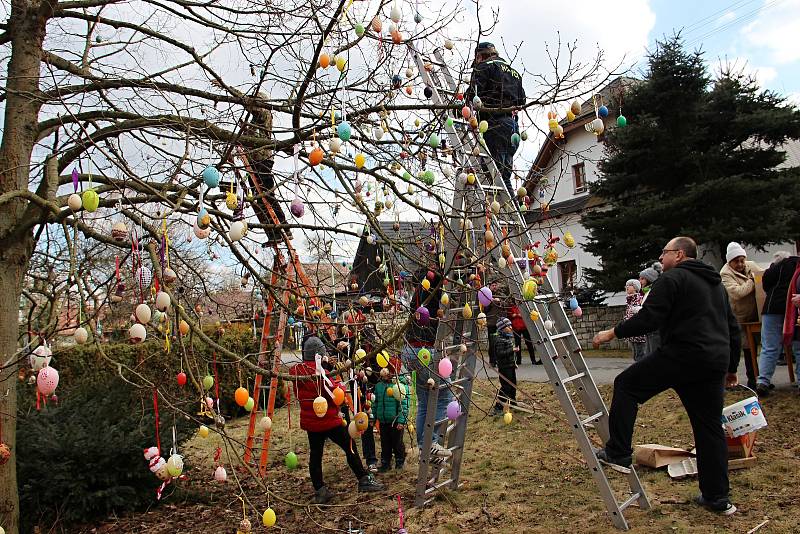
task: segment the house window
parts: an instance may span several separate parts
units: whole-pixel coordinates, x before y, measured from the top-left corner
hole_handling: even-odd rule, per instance
[[[572,166],[574,190],[575,194],[583,193],[587,191],[587,187],[585,171],[585,166],[583,162]]]
[[[576,281],[577,268],[575,260],[569,260],[558,263],[559,274],[560,278],[561,290],[565,291],[574,289]]]

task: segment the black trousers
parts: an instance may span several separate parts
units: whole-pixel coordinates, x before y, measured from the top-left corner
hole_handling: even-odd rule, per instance
[[[526,329],[521,332],[514,332],[514,346],[518,349],[516,357],[517,364],[521,364],[522,356],[522,340],[524,337],[532,364],[536,362],[535,351],[530,335],[529,331]]]
[[[361,440],[364,458],[368,466],[377,463],[374,435],[374,423],[372,419],[370,419],[369,425],[366,431],[361,435]]]
[[[496,367],[495,343],[497,335],[497,330],[496,325],[487,325],[488,350],[489,352],[489,362],[492,367]]]
[[[606,453],[612,457],[629,456],[632,452],[632,436],[639,405],[667,389],[675,389],[689,417],[695,439],[700,489],[704,497],[710,500],[729,497],[728,452],[725,436],[721,424],[723,404],[725,372],[705,370],[697,368],[689,369],[663,355],[659,349],[633,364],[615,378],[609,421],[610,439],[606,445]]]
[[[516,386],[517,382],[516,371],[516,367],[512,366],[504,367],[499,367],[498,372],[500,376],[500,390],[496,406],[496,408],[502,409],[506,404],[515,405],[516,401]]]
[[[403,441],[404,431],[397,428],[396,424],[390,422],[380,423],[381,459],[382,466],[389,466],[391,463],[392,455],[394,454],[396,466],[401,467],[405,461],[405,446]]]
[[[500,173],[512,199],[516,199],[516,193],[513,188],[510,180],[513,170],[513,158],[517,148],[511,141],[511,136],[518,131],[518,125],[516,120],[510,115],[507,116],[491,117],[486,118],[489,125],[487,132],[484,135],[486,146]]]
[[[322,461],[325,441],[329,439],[340,447],[345,451],[347,462],[358,480],[367,473],[358,454],[355,443],[351,443],[351,439],[347,429],[343,426],[338,426],[330,430],[323,432],[315,432],[307,431],[310,451],[309,468],[310,475],[314,489],[317,490],[325,485],[323,480]]]

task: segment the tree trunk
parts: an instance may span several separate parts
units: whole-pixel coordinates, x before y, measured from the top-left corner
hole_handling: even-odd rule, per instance
[[[0,207],[0,422],[2,426],[2,440],[13,449],[10,461],[0,468],[0,524],[8,534],[19,534],[19,504],[16,471],[16,418],[17,400],[16,391],[19,362],[14,356],[18,348],[19,306],[22,286],[33,248],[32,214],[26,215],[27,201],[15,200]],[[46,23],[52,13],[56,0],[12,0],[7,32],[11,43],[11,56],[8,66],[4,128],[0,151],[0,194],[17,190],[25,190],[29,187],[30,159],[38,131],[38,117],[41,106],[39,86],[40,66]]]

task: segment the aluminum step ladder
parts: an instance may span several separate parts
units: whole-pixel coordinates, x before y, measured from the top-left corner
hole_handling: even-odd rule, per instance
[[[488,214],[496,243],[489,252],[498,262],[501,257],[501,241],[511,248],[511,259],[501,273],[511,281],[509,288],[519,304],[524,321],[533,341],[543,348],[546,354],[542,359],[547,374],[585,460],[596,483],[612,522],[619,529],[628,530],[628,524],[623,514],[625,509],[636,502],[641,509],[649,509],[651,504],[633,466],[625,477],[628,488],[619,498],[610,484],[604,466],[596,458],[596,447],[589,434],[595,432],[603,444],[609,440],[608,411],[582,355],[582,350],[563,307],[560,297],[545,275],[541,281],[539,294],[532,300],[523,299],[521,289],[528,276],[526,272],[529,261],[524,261],[524,269],[512,258],[526,258],[526,247],[535,241],[529,234],[527,225],[514,199],[506,188],[498,169],[475,133],[466,125],[455,121],[448,127],[444,121],[447,110],[442,110],[439,117],[439,124],[445,124],[444,128],[457,164],[476,175],[474,186],[455,178],[454,217],[461,207],[456,201],[465,190],[475,189],[475,194],[483,198],[482,214]],[[454,79],[439,48],[433,52],[433,58],[428,61],[409,43],[410,52],[426,85],[432,89],[432,102],[439,106],[453,103],[452,95],[458,94],[460,80]],[[496,214],[486,208],[495,199],[501,204],[500,212]],[[544,326],[547,319],[553,323],[549,331]],[[533,310],[540,316],[536,321],[530,317]],[[474,213],[466,212],[461,218],[471,218]],[[577,396],[579,405],[572,399]]]

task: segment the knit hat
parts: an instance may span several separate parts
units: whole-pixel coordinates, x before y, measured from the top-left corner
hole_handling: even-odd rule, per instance
[[[651,265],[653,266],[647,268],[639,273],[639,277],[647,280],[651,284],[655,282],[659,277],[663,269],[661,262],[656,262]]]
[[[303,346],[302,353],[303,361],[314,361],[317,354],[325,356],[327,352],[324,344],[320,338],[316,336],[310,336],[305,342]]]
[[[630,279],[625,283],[626,287],[628,286],[632,286],[637,292],[641,291],[641,284],[639,280],[635,279]]]
[[[502,331],[504,328],[511,327],[512,325],[511,320],[506,317],[500,317],[497,321],[496,326],[498,331]]]
[[[726,262],[730,262],[734,259],[740,256],[744,256],[746,259],[747,255],[745,250],[739,243],[735,242],[731,242],[727,245],[726,258]]]

